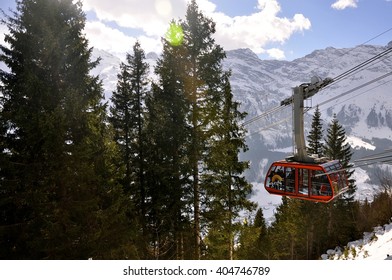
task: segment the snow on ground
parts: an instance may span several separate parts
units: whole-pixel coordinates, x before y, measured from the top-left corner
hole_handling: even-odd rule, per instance
[[[357,187],[357,190],[355,194],[355,200],[361,201],[365,201],[366,198],[369,202],[373,201],[373,197],[377,188],[380,188],[376,185],[374,184],[370,184],[371,180],[368,174],[364,169],[357,167],[356,169],[355,167],[355,171],[353,174],[353,178],[355,179]]]
[[[347,140],[346,140],[353,149],[357,149],[364,148],[368,150],[375,150],[376,148],[375,146],[371,144],[366,142],[359,138],[354,136],[347,136]]]
[[[253,185],[254,194],[252,198],[252,201],[256,202],[261,209],[262,207],[264,218],[268,226],[272,223],[274,219],[275,209],[280,205],[282,201],[281,197],[276,195],[272,195],[267,192],[264,187],[264,183],[252,183]]]
[[[334,249],[328,250],[327,253],[322,255],[321,258],[324,260],[392,260],[392,223],[383,226],[375,227],[373,232],[364,233],[363,238],[357,241],[349,242],[345,248],[340,248],[338,247]]]

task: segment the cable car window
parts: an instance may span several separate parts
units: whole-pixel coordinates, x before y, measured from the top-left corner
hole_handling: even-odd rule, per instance
[[[322,173],[322,172],[318,170],[314,171],[312,169],[311,182],[311,195],[319,195],[321,184],[320,174]]]
[[[294,193],[295,191],[295,168],[287,167],[285,169],[285,189],[286,192]]]
[[[299,183],[298,190],[299,194],[306,195],[310,194],[309,193],[309,178],[308,173],[309,175],[309,170],[300,168],[299,170],[298,168],[299,178],[298,185]]]
[[[282,190],[283,188],[283,184],[284,172],[283,167],[279,166],[274,166],[271,170],[271,171],[268,177],[268,181],[267,185],[272,188],[274,188],[278,190]]]

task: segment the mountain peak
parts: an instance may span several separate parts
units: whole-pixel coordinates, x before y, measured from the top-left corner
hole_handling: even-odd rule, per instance
[[[251,49],[247,48],[242,48],[238,49],[232,50],[226,52],[227,54],[227,56],[231,56],[241,58],[245,58],[250,59],[250,58],[258,60],[260,60],[256,53],[254,53]]]

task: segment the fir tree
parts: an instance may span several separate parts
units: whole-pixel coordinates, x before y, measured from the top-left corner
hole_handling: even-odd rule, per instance
[[[263,259],[270,259],[270,245],[268,229],[263,214],[261,207],[256,212],[253,223],[244,222],[240,230],[239,236],[238,247],[236,251],[236,255],[238,259],[248,260]]]
[[[53,259],[57,258],[66,259],[105,258],[133,253],[122,246],[129,241],[129,235],[124,231],[125,217],[121,191],[112,182],[112,161],[114,153],[106,124],[106,107],[102,105],[103,91],[98,77],[91,76],[90,71],[98,62],[91,61],[91,50],[83,34],[85,19],[80,2],[75,3],[71,0],[26,0],[17,2],[17,11],[5,19],[9,32],[4,38],[8,46],[1,46],[1,60],[10,68],[9,72],[1,72],[3,102],[1,116],[3,133],[0,150],[3,158],[0,169],[2,198],[0,204],[1,221],[0,232],[2,242],[1,258]],[[109,215],[118,215],[109,221]],[[119,233],[113,238],[116,229]]]
[[[342,168],[346,170],[346,174],[347,176],[349,189],[331,205],[329,205],[326,215],[326,219],[328,220],[327,231],[331,243],[340,244],[347,242],[354,237],[358,236],[358,232],[355,223],[355,211],[356,207],[353,200],[356,189],[355,181],[352,177],[354,171],[349,169],[353,166],[350,162],[352,155],[351,146],[347,143],[347,139],[344,128],[340,125],[335,115],[327,130],[327,136],[325,140],[325,155],[332,159],[338,159],[342,164]]]
[[[221,237],[213,242],[210,240],[208,247],[212,250],[216,246],[220,248],[224,246],[225,250],[219,249],[220,255],[214,256],[211,258],[220,258],[233,259],[234,249],[234,237],[241,225],[237,222],[240,211],[252,211],[255,205],[247,199],[251,192],[251,186],[245,179],[243,173],[248,167],[248,162],[240,161],[238,156],[239,152],[248,150],[245,141],[245,130],[237,123],[245,117],[244,113],[239,112],[238,108],[239,103],[234,101],[229,81],[229,72],[224,77],[223,98],[223,102],[213,123],[208,142],[208,157],[206,160],[206,172],[202,175],[203,187],[206,191],[207,198],[205,203],[208,209],[205,214],[211,230],[217,231]]]
[[[193,244],[190,239],[191,229],[189,208],[191,207],[190,172],[188,149],[190,138],[189,126],[186,117],[189,106],[189,102],[184,94],[184,83],[183,78],[184,66],[181,60],[185,50],[183,46],[173,46],[165,40],[162,57],[157,62],[155,72],[159,80],[152,85],[151,95],[147,99],[147,124],[146,129],[148,148],[147,189],[147,196],[150,202],[147,213],[147,223],[150,243],[152,245],[150,257],[156,259],[188,259],[193,258]]]
[[[334,117],[327,130],[327,135],[325,141],[324,153],[327,158],[340,160],[342,164],[342,168],[346,170],[346,173],[349,184],[348,198],[352,198],[353,195],[356,189],[355,182],[352,176],[354,171],[350,169],[353,165],[350,163],[353,153],[350,146],[347,142],[347,139],[345,131],[341,124],[340,124],[337,119],[335,114]]]
[[[189,99],[189,109],[187,117],[190,128],[190,135],[189,158],[192,170],[191,174],[193,191],[193,206],[195,251],[194,258],[199,259],[201,256],[201,220],[202,216],[201,205],[201,195],[204,191],[201,186],[202,182],[200,177],[205,160],[208,156],[206,142],[210,125],[218,110],[222,95],[222,61],[225,56],[223,49],[218,45],[216,45],[212,35],[215,33],[215,24],[212,20],[207,18],[199,11],[195,0],[192,0],[188,7],[186,15],[186,20],[181,24],[184,32],[184,46],[186,50],[184,54],[182,62],[184,66],[184,95]]]
[[[321,114],[318,106],[317,105],[315,113],[312,120],[311,131],[309,132],[308,139],[308,153],[317,155],[321,157],[323,154],[324,146],[322,142],[323,136],[323,127],[321,118]]]
[[[146,143],[144,134],[145,126],[144,121],[146,112],[146,108],[145,102],[148,90],[148,74],[149,66],[145,61],[145,54],[138,41],[133,47],[133,54],[126,54],[126,63],[121,63],[118,76],[117,89],[112,95],[111,100],[113,105],[110,109],[111,113],[110,121],[115,131],[114,138],[121,152],[121,159],[117,164],[124,172],[121,182],[126,193],[130,194],[132,198],[132,203],[139,211],[138,220],[142,230],[142,236],[145,236],[146,196],[145,168],[146,162],[145,155]],[[145,245],[141,245],[143,253],[145,250]]]

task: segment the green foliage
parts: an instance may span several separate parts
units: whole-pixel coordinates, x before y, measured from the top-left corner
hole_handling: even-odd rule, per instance
[[[153,246],[151,257],[157,259],[177,259],[192,258],[193,252],[188,252],[194,248],[190,238],[192,231],[187,211],[191,201],[191,189],[189,179],[190,168],[189,163],[189,129],[186,120],[188,101],[183,93],[183,81],[182,76],[184,69],[180,59],[183,51],[182,47],[174,48],[169,44],[165,44],[162,56],[158,61],[155,72],[159,78],[158,83],[152,85],[152,90],[147,100],[146,131],[148,148],[147,153],[148,162],[147,175],[147,196],[151,202],[147,212],[148,217],[147,224],[151,233],[150,242]]]
[[[323,156],[324,148],[324,146],[322,142],[323,134],[323,127],[321,118],[321,114],[318,106],[317,105],[315,113],[313,116],[311,127],[311,131],[309,132],[308,139],[308,153],[311,154],[319,155],[320,157]]]
[[[262,209],[258,209],[255,215],[253,223],[243,223],[240,230],[237,247],[235,254],[237,259],[253,260],[256,259],[270,259],[270,255],[271,249],[270,245],[269,234],[263,214]]]
[[[1,46],[1,60],[10,68],[9,72],[1,72],[2,92],[3,97],[1,116],[2,138],[0,151],[2,159],[0,169],[1,173],[0,232],[2,243],[1,258],[56,259],[78,259],[110,257],[112,250],[121,246],[126,238],[123,233],[112,239],[108,238],[115,229],[108,221],[108,216],[115,211],[119,222],[125,215],[121,206],[121,196],[112,180],[112,169],[111,142],[106,124],[106,108],[101,102],[103,95],[101,84],[98,78],[90,75],[90,70],[99,62],[90,60],[91,53],[87,40],[82,36],[85,19],[80,2],[75,4],[70,0],[57,1],[45,0],[33,1],[17,1],[17,11],[5,20],[9,33],[4,37],[9,46]],[[125,250],[121,256],[130,255],[130,251]]]
[[[117,163],[117,168],[123,171],[119,181],[125,191],[131,198],[130,202],[135,208],[135,212],[127,214],[133,224],[135,228],[139,228],[141,232],[141,236],[137,244],[141,247],[139,250],[142,255],[146,251],[147,241],[143,240],[146,235],[146,224],[145,220],[146,214],[146,181],[145,177],[146,173],[146,142],[145,127],[146,101],[148,90],[148,74],[149,66],[145,61],[145,54],[139,42],[136,42],[133,47],[133,52],[126,55],[126,63],[121,63],[118,78],[116,91],[113,92],[111,99],[113,105],[110,108],[111,115],[109,119],[114,129],[114,139],[120,152],[120,159]]]

